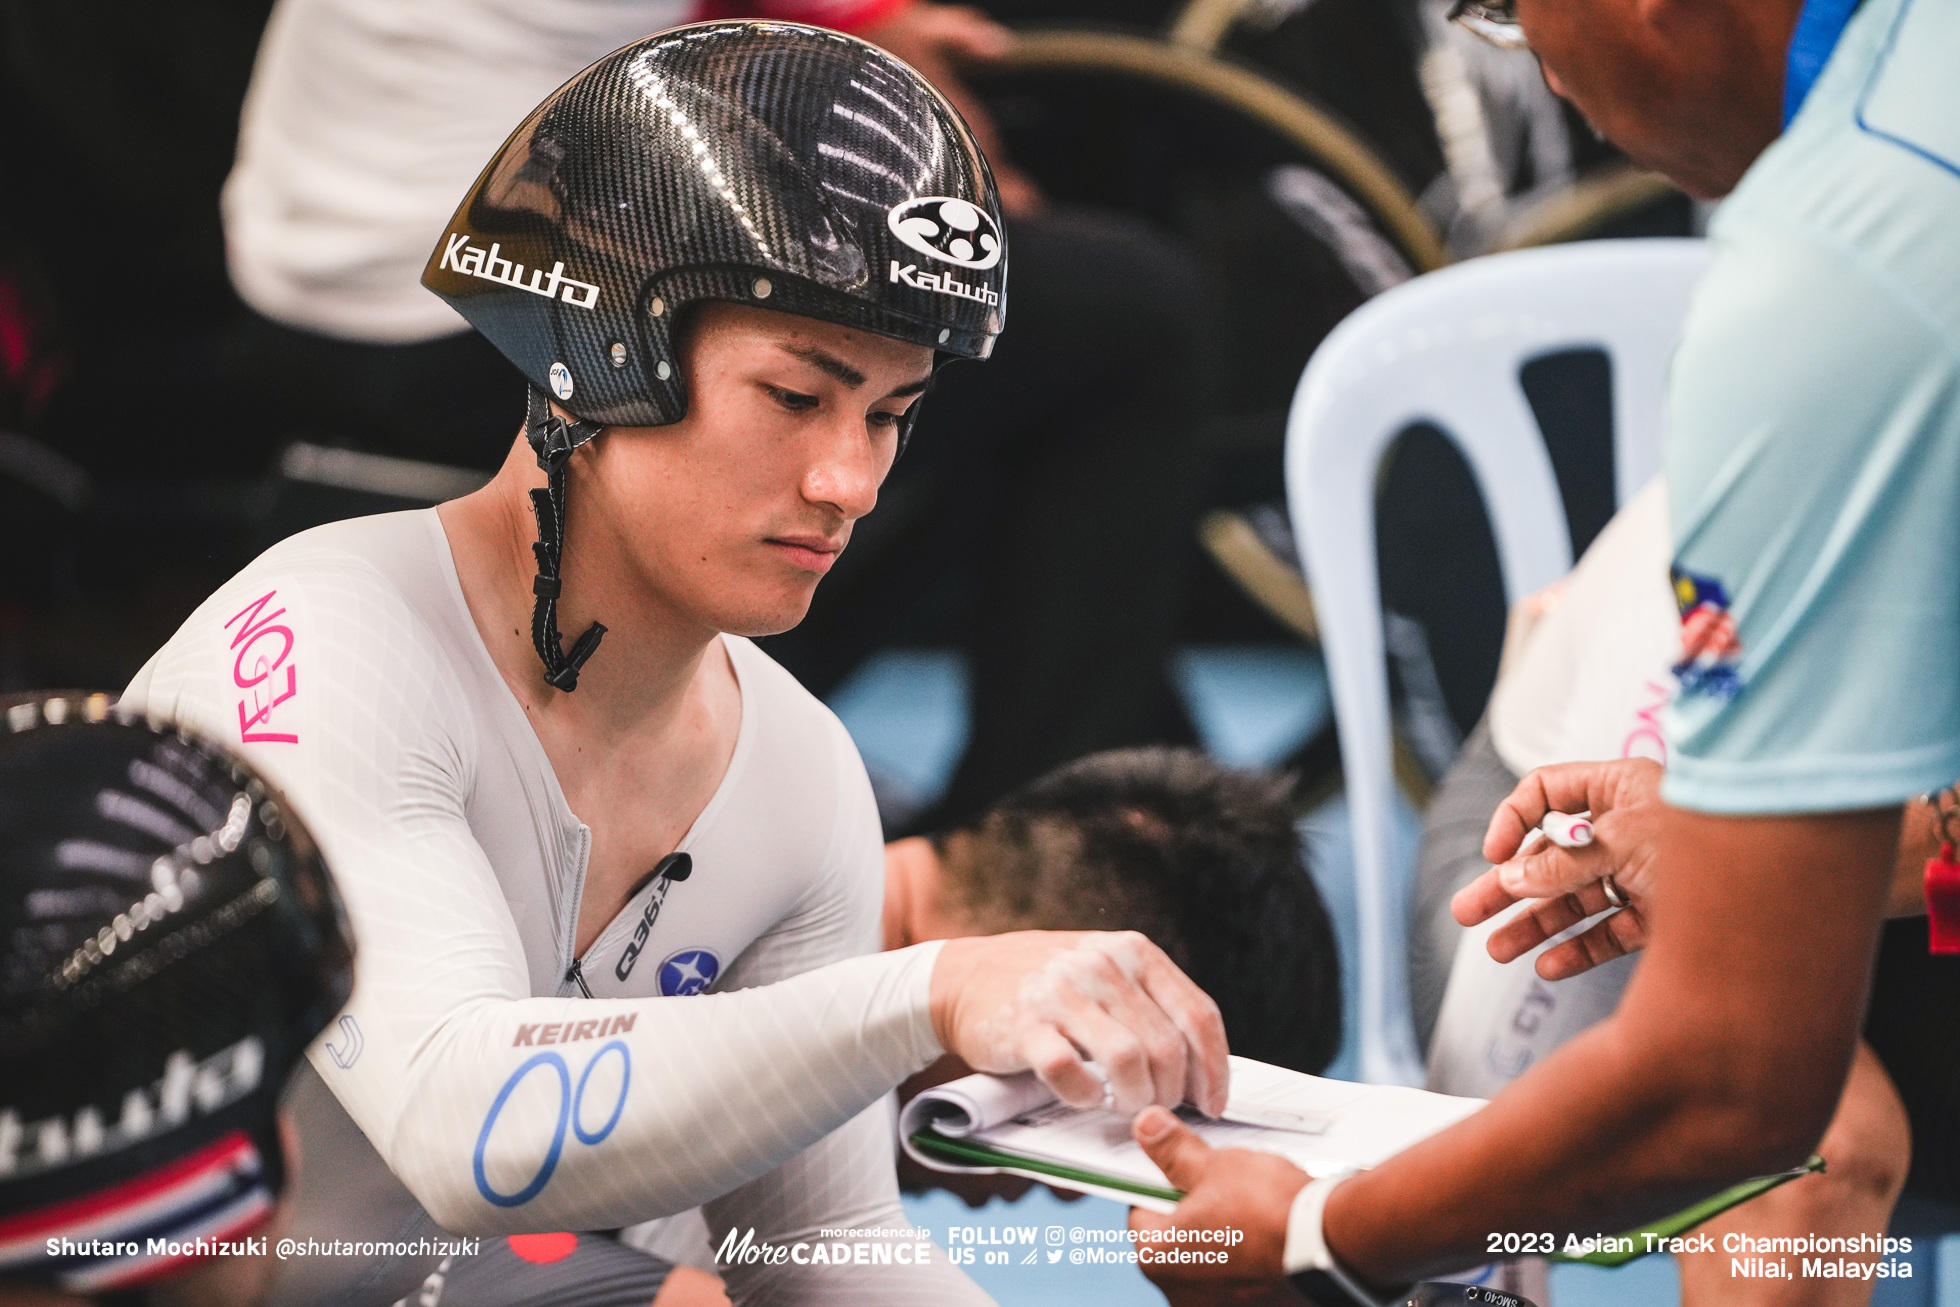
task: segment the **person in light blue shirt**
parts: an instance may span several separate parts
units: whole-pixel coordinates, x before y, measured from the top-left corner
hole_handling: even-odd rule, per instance
[[[1750,170],[1710,226],[1718,254],[1690,312],[1672,380],[1666,462],[1673,498],[1676,598],[1683,615],[1682,689],[1666,721],[1673,754],[1663,793],[1670,803],[1708,813],[1797,813],[1873,807],[1944,788],[1960,775],[1960,35],[1960,5],[1950,0],[1865,0],[1782,138]]]
[[[1682,691],[1667,717],[1669,773],[1646,761],[1572,764],[1532,772],[1496,812],[1483,852],[1499,866],[1457,896],[1455,914],[1466,926],[1522,899],[1542,900],[1492,937],[1492,954],[1513,957],[1589,915],[1620,909],[1538,961],[1551,980],[1644,945],[1649,953],[1616,1012],[1534,1067],[1468,1120],[1361,1176],[1313,1179],[1272,1156],[1212,1151],[1166,1113],[1145,1109],[1132,1125],[1138,1141],[1187,1195],[1170,1221],[1180,1248],[1206,1249],[1205,1229],[1238,1231],[1228,1262],[1153,1264],[1148,1271],[1172,1296],[1287,1274],[1317,1302],[1392,1302],[1415,1276],[1631,1227],[1747,1176],[1801,1164],[1823,1132],[1850,1063],[1892,875],[1902,801],[1960,777],[1960,0],[1458,0],[1454,15],[1482,34],[1535,52],[1551,85],[1634,158],[1703,197],[1729,196],[1712,229],[1717,256],[1689,316],[1671,377],[1666,471],[1671,489]],[[1506,861],[1547,810],[1592,811],[1597,841]],[[1904,1265],[1877,1246],[1850,1251],[1886,1278]],[[1734,1301],[1756,1301],[1763,1285],[1736,1279]]]

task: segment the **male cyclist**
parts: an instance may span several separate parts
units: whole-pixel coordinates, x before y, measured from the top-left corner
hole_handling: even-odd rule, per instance
[[[990,1071],[1032,1067],[1071,1101],[1224,1107],[1225,1043],[1216,1007],[1142,936],[1027,932],[877,953],[883,883],[879,826],[863,768],[839,723],[744,637],[792,627],[874,498],[940,362],[987,355],[1004,319],[1006,246],[986,160],[946,101],[906,65],[854,38],[790,24],[725,21],[663,32],[603,58],[548,97],[488,163],[432,253],[423,279],[507,356],[534,387],[524,438],[486,489],[436,510],[337,523],[277,545],[209,599],[131,683],[126,698],[222,733],[305,807],[339,873],[363,950],[354,1003],[311,1062],[372,1151],[347,1150],[344,1222],[486,1234],[615,1228],[703,1204],[713,1238],[751,1234],[759,1254],[723,1267],[733,1297],[862,1302],[979,1301],[980,1293],[916,1237],[848,1266],[789,1256],[823,1227],[901,1229],[885,1093],[945,1050]],[[281,1300],[389,1299],[425,1268],[399,1265],[304,1268]]]

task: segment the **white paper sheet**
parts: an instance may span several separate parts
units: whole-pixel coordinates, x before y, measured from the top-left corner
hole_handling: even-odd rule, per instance
[[[1451,1097],[1408,1088],[1365,1085],[1311,1076],[1243,1058],[1232,1057],[1229,1115],[1243,1119],[1210,1121],[1185,1112],[1187,1123],[1214,1147],[1251,1149],[1279,1154],[1316,1177],[1367,1168],[1472,1114],[1485,1100]],[[1019,1174],[1165,1212],[1174,1204],[1064,1180],[1009,1166],[962,1166],[924,1153],[909,1142],[912,1133],[926,1129],[1028,1158],[1051,1162],[1134,1183],[1169,1187],[1167,1180],[1130,1137],[1130,1116],[1110,1111],[1072,1108],[1059,1101],[1029,1073],[1011,1077],[969,1076],[925,1092],[906,1106],[900,1122],[901,1145],[920,1163],[937,1170]],[[1249,1123],[1260,1120],[1285,1124],[1288,1128]]]

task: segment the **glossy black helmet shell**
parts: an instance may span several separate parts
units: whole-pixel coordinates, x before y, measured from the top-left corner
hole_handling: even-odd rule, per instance
[[[989,166],[956,111],[912,68],[862,40],[815,27],[763,21],[729,21],[677,27],[609,54],[554,92],[509,138],[474,184],[432,253],[422,279],[569,413],[600,424],[657,425],[679,420],[687,406],[671,333],[679,310],[705,298],[747,303],[849,326],[934,349],[938,357],[986,357],[1004,321],[1007,245]]]

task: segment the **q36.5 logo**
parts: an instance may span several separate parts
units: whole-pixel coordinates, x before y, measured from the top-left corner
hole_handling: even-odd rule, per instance
[[[631,1055],[626,1043],[614,1039],[601,1046],[586,1065],[574,1088],[566,1060],[555,1051],[534,1055],[517,1068],[499,1090],[483,1122],[474,1150],[473,1171],[478,1192],[491,1204],[501,1207],[519,1207],[536,1197],[548,1183],[562,1155],[568,1128],[579,1143],[592,1147],[604,1141],[616,1127],[624,1110],[631,1079]],[[512,1192],[496,1190],[488,1178],[485,1155],[498,1122],[512,1096],[533,1072],[541,1070],[554,1073],[558,1092],[556,1120],[545,1156],[528,1182]],[[617,1054],[617,1088],[610,1074],[602,1074],[597,1085],[593,1085],[594,1074],[613,1053]],[[595,1092],[590,1112],[610,1112],[596,1128],[588,1129],[588,1086]],[[538,1108],[526,1105],[534,1113]]]
[[[969,201],[948,197],[920,197],[892,207],[887,224],[902,243],[926,257],[973,270],[987,270],[998,264],[1004,250],[999,232],[991,216]]]

